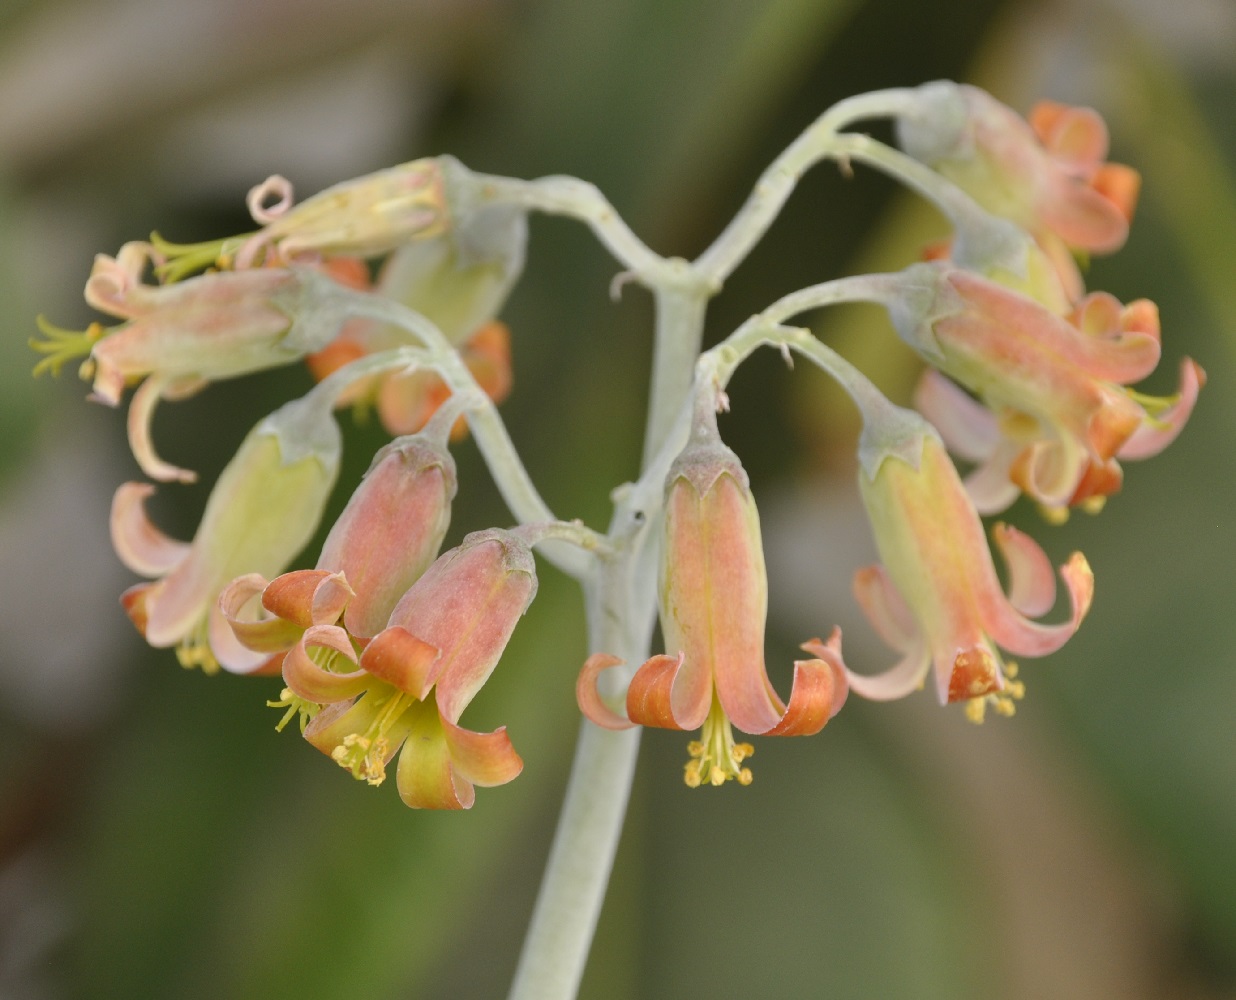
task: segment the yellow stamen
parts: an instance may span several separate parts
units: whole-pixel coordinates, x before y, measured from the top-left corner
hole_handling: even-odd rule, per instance
[[[299,730],[303,734],[309,721],[321,710],[321,705],[307,700],[294,693],[291,689],[286,687],[281,690],[279,701],[266,701],[267,707],[287,709],[285,713],[275,728],[280,733],[294,716],[299,716]]]
[[[684,781],[688,787],[699,788],[705,781],[716,788],[733,779],[744,785],[750,785],[753,776],[750,769],[740,765],[755,752],[750,743],[734,743],[732,726],[714,693],[712,705],[702,727],[701,739],[688,743],[688,752],[692,759],[684,766]]]
[[[47,370],[57,377],[65,364],[76,358],[89,355],[97,341],[108,331],[98,322],[91,323],[83,332],[56,327],[41,316],[36,319],[36,325],[45,339],[30,338],[27,343],[31,349],[46,356],[35,365],[33,375],[37,377]],[[87,380],[94,377],[94,364],[88,359],[81,368],[82,377]]]
[[[205,675],[212,676],[218,673],[220,666],[209,643],[208,630],[208,619],[204,617],[181,641],[175,651],[179,664],[186,669],[200,668]]]
[[[964,711],[968,719],[975,724],[980,724],[984,721],[987,705],[991,704],[996,713],[1006,717],[1014,716],[1016,709],[1016,702],[1021,700],[1026,692],[1024,682],[1015,679],[1018,674],[1018,665],[1014,662],[1008,662],[1004,668],[1004,683],[1001,690],[987,695],[967,700]]]
[[[335,747],[330,754],[331,758],[343,768],[350,771],[353,777],[374,786],[380,785],[386,778],[385,765],[391,753],[391,748],[387,733],[394,724],[416,701],[413,696],[397,689],[392,690],[375,718],[364,733],[355,733],[345,736],[341,744]]]
[[[1053,526],[1060,526],[1066,523],[1069,518],[1069,509],[1066,507],[1050,507],[1043,505],[1039,505],[1039,511],[1044,520]]]

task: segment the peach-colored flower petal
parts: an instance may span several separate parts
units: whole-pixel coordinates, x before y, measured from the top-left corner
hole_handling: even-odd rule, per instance
[[[846,672],[848,689],[866,699],[878,701],[896,700],[922,688],[931,663],[930,653],[925,644],[921,642],[912,648],[894,665],[881,673],[870,675],[858,674],[847,668]]]
[[[1032,617],[1037,617],[1049,612],[1055,602],[1056,590],[1055,577],[1050,561],[1040,546],[1032,539],[1015,528],[1001,523],[994,527],[993,536],[1005,560],[1010,576],[1008,598],[1013,607],[1022,614]]]
[[[1197,401],[1198,395],[1206,380],[1205,371],[1195,362],[1186,357],[1180,364],[1180,382],[1177,401],[1163,413],[1144,422],[1120,448],[1116,455],[1123,459],[1136,460],[1154,456],[1168,446],[1179,434],[1188,420]]]
[[[274,616],[292,623],[302,630],[314,625],[331,625],[337,622],[352,595],[351,588],[343,574],[322,570],[300,570],[281,575],[266,587],[262,601],[263,607]]]
[[[302,698],[320,704],[343,701],[356,697],[371,683],[369,674],[363,669],[342,673],[328,671],[314,662],[309,653],[310,647],[329,649],[355,664],[357,656],[345,631],[337,626],[312,626],[288,652],[283,665],[283,676],[288,687]]]
[[[218,663],[225,669],[234,674],[249,674],[255,672],[270,660],[271,652],[280,652],[276,650],[264,652],[251,649],[241,644],[219,606],[210,609],[208,624],[208,639],[211,651]]]
[[[988,408],[970,396],[953,382],[932,368],[926,368],[917,384],[914,394],[914,406],[936,428],[949,451],[963,459],[975,462],[982,461],[992,453],[1001,437],[995,417]]]
[[[190,545],[167,536],[154,526],[145,513],[144,501],[156,491],[152,485],[142,483],[130,482],[121,485],[114,494],[110,517],[110,530],[112,543],[120,560],[132,571],[151,578],[164,576],[185,559],[190,550]]]
[[[288,649],[297,642],[304,630],[303,626],[281,617],[254,618],[246,613],[263,594],[269,583],[259,574],[248,574],[233,580],[219,596],[218,606],[235,639],[244,648],[267,655]]]
[[[640,725],[679,730],[694,730],[702,725],[711,705],[712,685],[706,666],[689,662],[683,653],[673,656],[661,654],[650,658],[635,673],[628,689],[626,701],[627,715],[632,722]]]
[[[588,657],[579,675],[576,685],[576,699],[582,713],[595,724],[611,730],[621,730],[631,728],[634,723],[610,707],[602,697],[597,686],[599,676],[602,671],[614,666],[621,665],[624,661],[608,653],[594,653]]]
[[[131,399],[127,419],[127,425],[130,447],[139,466],[150,477],[159,481],[191,483],[197,480],[196,472],[181,468],[165,461],[156,454],[150,434],[152,416],[159,399],[169,380],[160,375],[150,375],[138,388]]]
[[[1043,656],[1060,648],[1073,635],[1088,612],[1092,602],[1094,586],[1093,574],[1084,556],[1075,552],[1060,570],[1070,598],[1071,610],[1069,620],[1056,625],[1047,625],[1030,621],[1014,608],[997,587],[983,587],[977,595],[983,624],[995,643],[1015,654],[1030,656]]]
[[[835,713],[846,690],[844,667],[839,654],[839,631],[835,631],[828,644],[819,644],[820,652],[829,659],[817,658],[795,662],[794,675],[791,694],[784,712],[778,723],[762,734],[772,736],[799,736],[812,735],[820,731]],[[743,728],[735,719],[736,726]]]
[[[420,699],[424,699],[433,683],[433,672],[442,652],[438,648],[420,639],[401,627],[393,626],[382,631],[370,641],[360,660],[361,666],[371,674]]]
[[[508,783],[522,772],[523,761],[513,747],[504,726],[491,733],[478,733],[451,724],[442,719],[442,724],[451,759],[452,767],[456,774],[472,784],[482,787],[492,787]]]

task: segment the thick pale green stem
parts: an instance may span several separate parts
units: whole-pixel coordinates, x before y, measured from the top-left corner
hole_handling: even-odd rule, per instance
[[[638,751],[639,729],[613,732],[584,721],[582,727],[558,827],[511,993],[511,1000],[569,1000],[576,996],[605,894],[623,824]],[[617,551],[586,586],[590,652],[608,652],[625,660],[625,668],[610,670],[609,682],[621,687],[648,654],[652,626],[655,619],[657,545],[647,544],[659,518],[661,491],[628,489],[619,494],[609,536]],[[645,443],[645,465],[659,457],[689,391],[700,346],[708,288],[684,261],[666,261],[663,272],[670,280],[655,288],[657,307],[656,341]]]
[[[656,294],[657,312],[651,391],[643,454],[643,466],[647,466],[661,446],[692,383],[695,362],[700,353],[706,298],[697,283],[687,283],[680,286],[658,290]],[[681,262],[685,278],[689,273],[687,262]]]
[[[584,720],[581,727],[563,808],[510,995],[511,1000],[568,1000],[576,996],[605,894],[623,825],[638,752],[640,730],[609,731]],[[629,582],[630,554],[608,565],[588,594],[589,648],[611,652],[631,664],[639,664],[648,653],[648,634],[634,634],[633,626],[642,619],[630,605],[633,596]]]

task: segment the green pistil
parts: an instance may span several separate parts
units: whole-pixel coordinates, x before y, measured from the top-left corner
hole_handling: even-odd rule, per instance
[[[33,368],[33,376],[38,376],[48,371],[57,377],[65,364],[80,357],[88,356],[99,339],[108,331],[99,323],[92,323],[83,331],[68,330],[53,325],[40,315],[35,321],[44,339],[31,338],[27,341],[30,348],[46,356]],[[82,377],[88,380],[93,377],[93,366],[88,363],[82,366]]]
[[[167,241],[156,232],[151,234],[151,244],[163,261],[155,267],[155,272],[161,282],[171,284],[197,272],[211,267],[223,270],[230,269],[235,254],[248,238],[254,234],[250,233],[194,244],[177,244]]]

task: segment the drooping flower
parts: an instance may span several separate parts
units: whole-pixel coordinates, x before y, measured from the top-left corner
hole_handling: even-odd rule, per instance
[[[1062,516],[1072,504],[1095,507],[1122,485],[1121,459],[1141,459],[1158,453],[1174,439],[1187,421],[1205,377],[1201,367],[1185,358],[1176,396],[1155,398],[1126,387],[1152,373],[1161,354],[1159,319],[1154,303],[1142,299],[1125,306],[1106,293],[1094,293],[1081,300],[1070,315],[1059,317],[1034,300],[975,274],[944,264],[917,265],[903,273],[910,293],[890,311],[900,334],[929,364],[978,395],[981,405],[938,375],[927,374],[916,400],[955,453],[979,464],[967,482],[980,513],[997,513],[1013,502],[1019,490],[1036,500],[1050,516]]]
[[[245,272],[204,274],[175,285],[147,285],[142,277],[153,252],[149,243],[127,243],[114,258],[98,254],[85,288],[85,300],[94,308],[124,321],[107,329],[97,322],[81,333],[60,330],[40,320],[46,341],[31,341],[31,346],[47,355],[34,371],[57,370],[71,359],[88,354],[80,374],[93,382],[91,399],[113,406],[118,405],[125,387],[141,381],[129,407],[128,425],[130,442],[139,465],[152,478],[163,481],[193,481],[195,474],[162,461],[154,451],[149,433],[152,415],[159,398],[184,399],[211,382],[289,363],[323,347],[339,332],[331,322],[301,317],[315,276],[307,272],[272,268]]]
[[[1012,664],[1004,664],[999,648],[1017,655],[1042,656],[1059,649],[1075,632],[1091,606],[1094,578],[1084,556],[1075,552],[1061,569],[1072,607],[1068,621],[1048,626],[1029,619],[1047,613],[1055,603],[1056,589],[1050,563],[1038,544],[1014,528],[998,524],[993,533],[1010,573],[1007,597],[996,573],[980,519],[937,434],[923,419],[890,405],[894,421],[866,420],[859,483],[882,564],[858,571],[854,581],[855,596],[880,636],[903,657],[892,669],[872,677],[848,672],[849,688],[860,696],[878,700],[899,698],[921,687],[932,668],[940,702],[967,702],[970,717],[980,719],[988,702],[1007,715],[1022,692]]]
[[[263,657],[222,665],[239,672],[266,671],[268,666],[277,669],[285,653],[314,625],[341,625],[353,638],[368,639],[384,628],[396,603],[437,556],[450,519],[450,506],[456,487],[454,463],[446,449],[427,435],[397,439],[381,449],[328,535],[315,568],[289,572],[268,583],[265,577],[254,572],[234,580],[222,593],[218,605],[240,644]],[[254,604],[259,602],[264,616],[256,617]]]
[[[214,486],[191,545],[171,539],[158,530],[145,516],[144,503],[154,487],[136,482],[120,486],[112,505],[111,535],[118,556],[132,571],[155,580],[131,588],[121,597],[124,608],[150,645],[161,648],[175,646],[180,663],[214,673],[222,660],[241,664],[254,658],[237,644],[216,602],[229,581],[248,572],[274,577],[289,564],[315,532],[337,473],[341,444],[337,427],[328,411],[298,399],[267,417],[250,432]]]
[[[1102,118],[1093,110],[1043,101],[1032,110],[1028,122],[979,88],[942,81],[921,86],[914,109],[898,119],[898,133],[902,148],[958,185],[988,211],[1013,221],[1033,235],[1058,268],[1072,298],[1079,298],[1083,287],[1071,252],[1110,253],[1124,245],[1141,183],[1136,171],[1124,165],[1107,163],[1108,133]]]
[[[399,753],[396,782],[403,802],[415,808],[469,809],[475,798],[474,786],[502,785],[517,776],[523,766],[503,727],[491,733],[475,733],[459,726],[459,718],[493,671],[517,623],[536,593],[535,567],[530,549],[515,533],[493,529],[468,535],[460,546],[440,556],[397,603],[384,629],[368,641],[355,639],[339,625],[311,625],[282,660],[285,684],[301,703],[322,706],[305,728],[305,738],[358,778],[376,785],[384,781],[386,765]]]
[[[819,731],[843,704],[846,692],[839,633],[813,651],[813,659],[797,662],[789,704],[783,703],[769,683],[764,662],[767,585],[757,510],[738,457],[720,442],[711,405],[706,407],[687,447],[672,466],[667,482],[660,589],[660,617],[667,653],[652,657],[636,671],[627,691],[624,716],[607,706],[596,687],[600,672],[622,662],[604,652],[591,655],[577,681],[577,700],[586,717],[606,728],[624,728],[635,724],[680,730],[702,729],[700,740],[691,743],[684,777],[688,786],[720,785],[733,778],[748,785],[752,773],[742,762],[754,752],[751,744],[734,742],[732,727],[757,735],[810,735]]]

